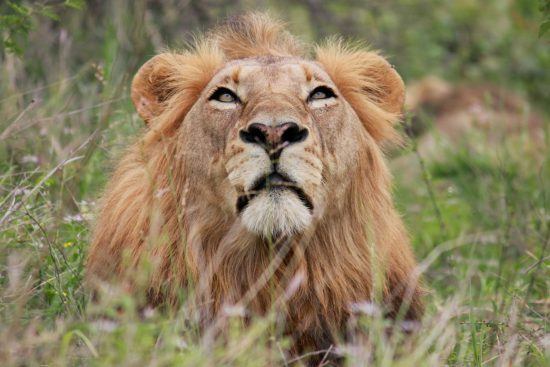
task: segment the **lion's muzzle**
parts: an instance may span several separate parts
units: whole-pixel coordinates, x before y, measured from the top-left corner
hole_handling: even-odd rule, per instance
[[[308,129],[294,122],[283,122],[268,124],[253,122],[239,132],[240,144],[244,143],[251,159],[246,164],[235,168],[229,177],[249,177],[255,170],[255,175],[243,185],[243,191],[237,199],[236,208],[245,226],[250,231],[264,237],[294,234],[303,230],[311,223],[314,208],[313,201],[301,185],[293,170],[286,171],[282,168],[284,160],[296,160],[296,152],[291,153],[292,148],[302,149],[301,143],[307,141],[309,134]],[[265,154],[263,159],[258,157]]]

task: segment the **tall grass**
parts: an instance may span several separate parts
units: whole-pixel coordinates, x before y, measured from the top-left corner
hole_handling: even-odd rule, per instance
[[[254,320],[250,327],[243,327],[239,309],[231,314],[230,337],[224,341],[206,338],[184,308],[176,311],[140,310],[135,300],[122,291],[93,305],[82,285],[84,264],[95,202],[107,178],[111,162],[143,127],[130,103],[127,90],[131,75],[142,61],[164,45],[163,35],[169,33],[171,46],[185,41],[177,16],[190,7],[199,15],[202,9],[171,2],[158,9],[143,2],[118,1],[104,7],[91,2],[87,11],[61,13],[62,24],[37,20],[22,58],[3,51],[0,61],[0,362],[4,366],[35,365],[162,366],[166,365],[211,366],[300,365],[308,356],[289,357],[290,342],[277,331],[277,315]],[[372,304],[359,305],[350,326],[349,342],[334,347],[350,366],[414,366],[537,366],[550,365],[549,302],[548,298],[550,223],[550,153],[545,145],[534,147],[527,137],[488,147],[481,140],[475,148],[440,148],[439,160],[430,160],[416,154],[413,143],[409,148],[409,170],[394,167],[396,200],[413,237],[414,247],[430,293],[427,297],[428,311],[420,326],[403,323],[400,330],[388,333],[389,323]],[[434,52],[441,49],[434,39],[419,33],[430,24],[422,24],[403,40],[379,38],[380,46],[428,42],[427,47]],[[391,23],[400,17],[401,11],[380,5],[370,23],[398,32],[401,25]],[[188,20],[187,31],[223,16],[229,4],[203,11],[203,20]],[[465,60],[453,67],[456,79],[478,70]],[[408,69],[403,60],[414,53],[408,48],[401,53],[400,63],[405,75],[418,76],[417,64]],[[287,10],[290,19],[317,18],[298,5]],[[545,93],[536,82],[523,89],[535,97]],[[450,15],[468,25],[468,11],[464,15]],[[507,62],[504,56],[496,59],[499,68]],[[352,3],[340,2],[337,7],[352,7]],[[312,30],[305,30],[306,37],[316,37]],[[539,51],[537,60],[547,57]],[[329,351],[317,351],[323,357]]]

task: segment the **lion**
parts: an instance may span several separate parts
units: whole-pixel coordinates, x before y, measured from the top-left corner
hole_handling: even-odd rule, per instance
[[[125,284],[131,291],[143,277],[149,305],[179,304],[181,292],[189,289],[199,310],[201,325],[210,326],[223,319],[228,306],[242,306],[248,316],[264,315],[274,309],[284,315],[285,332],[293,338],[296,351],[325,349],[336,342],[353,313],[354,305],[372,302],[381,306],[388,317],[419,320],[423,313],[422,290],[408,234],[392,202],[391,179],[382,148],[400,138],[393,126],[399,121],[404,103],[404,84],[398,73],[379,53],[334,40],[315,48],[315,57],[307,57],[310,49],[285,30],[284,24],[263,14],[251,13],[228,20],[197,40],[188,52],[166,52],[153,57],[140,68],[132,82],[131,99],[147,127],[120,160],[103,194],[86,264],[89,283]],[[147,271],[132,272],[146,261]]]

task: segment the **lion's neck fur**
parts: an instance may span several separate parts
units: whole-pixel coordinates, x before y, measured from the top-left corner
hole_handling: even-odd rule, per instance
[[[375,299],[373,272],[379,270],[374,266],[384,267],[387,250],[394,243],[408,242],[402,227],[395,227],[397,216],[393,208],[389,191],[390,179],[381,156],[376,150],[363,152],[357,172],[338,206],[326,208],[326,213],[313,227],[311,231],[297,238],[281,240],[279,244],[260,238],[247,232],[235,217],[221,210],[213,202],[205,205],[204,198],[210,188],[197,185],[178,188],[176,196],[167,196],[162,206],[168,210],[175,207],[169,200],[176,200],[185,207],[179,221],[173,219],[173,213],[162,213],[171,242],[171,246],[159,246],[157,251],[163,252],[156,278],[160,281],[171,280],[168,291],[175,292],[192,282],[198,301],[209,306],[208,319],[217,314],[227,305],[240,304],[254,314],[262,314],[274,307],[282,307],[291,318],[298,318],[304,330],[322,326],[326,321],[336,330],[346,319],[354,302],[371,301]],[[173,169],[175,182],[185,182],[185,178],[179,179],[177,169]],[[381,294],[387,289],[386,281],[380,279]],[[379,169],[376,173],[367,173],[367,169]],[[278,261],[276,268],[268,270]]]

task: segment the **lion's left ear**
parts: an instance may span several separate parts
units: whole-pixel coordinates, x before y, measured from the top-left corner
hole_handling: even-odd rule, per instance
[[[345,98],[354,109],[368,132],[377,142],[392,141],[399,141],[399,136],[394,128],[395,123],[399,121],[404,106],[405,92],[403,80],[392,66],[381,56],[377,52],[360,49],[347,46],[341,42],[334,42],[322,47],[318,47],[316,53],[318,62],[322,65]]]

